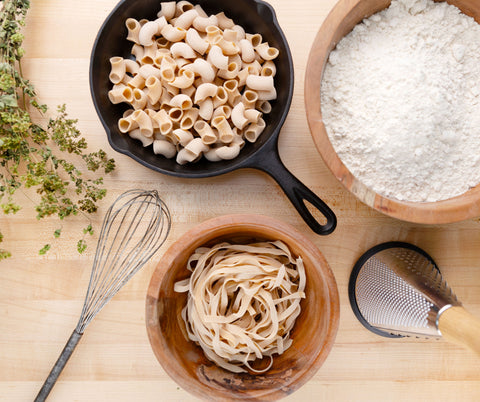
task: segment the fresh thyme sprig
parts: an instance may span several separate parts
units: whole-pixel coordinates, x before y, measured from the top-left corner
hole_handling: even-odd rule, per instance
[[[92,213],[97,210],[97,202],[105,197],[106,191],[103,187],[103,179],[97,172],[102,169],[105,173],[110,173],[115,167],[114,159],[109,159],[103,150],[87,152],[87,143],[76,127],[77,120],[69,119],[65,110],[65,105],[59,106],[56,117],[50,118],[47,126],[43,127],[32,120],[30,111],[36,110],[43,115],[47,113],[48,107],[37,100],[34,86],[22,75],[21,62],[25,50],[21,47],[24,37],[21,32],[30,3],[26,0],[4,0],[0,6],[0,207],[5,214],[16,213],[21,207],[15,200],[15,192],[22,188],[35,188],[39,196],[39,202],[34,206],[38,219],[55,214],[61,219],[79,212]],[[86,178],[81,169],[96,172],[98,176]],[[11,256],[8,251],[0,249],[0,260]],[[83,238],[76,247],[81,252],[86,248]],[[47,244],[39,252],[44,253],[51,247]],[[4,239],[0,232],[0,242]]]

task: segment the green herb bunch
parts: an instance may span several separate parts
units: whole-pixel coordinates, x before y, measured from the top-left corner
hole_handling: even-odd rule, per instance
[[[55,214],[61,219],[79,212],[92,213],[97,210],[97,202],[105,196],[102,177],[87,178],[82,175],[81,166],[93,172],[101,169],[106,173],[111,172],[115,166],[113,159],[109,159],[104,151],[87,152],[87,143],[76,127],[77,121],[68,118],[64,105],[58,107],[58,112],[55,118],[50,118],[45,128],[33,122],[30,112],[36,110],[43,115],[47,113],[47,106],[38,102],[33,84],[23,77],[20,62],[25,52],[21,46],[24,38],[21,31],[30,2],[26,0],[4,0],[0,6],[0,207],[5,214],[16,213],[21,207],[15,200],[15,193],[22,188],[35,188],[40,200],[34,202],[38,219]],[[76,246],[81,253],[85,248],[85,242],[82,238]],[[9,252],[0,248],[0,260],[9,256]],[[47,243],[40,252],[45,253],[50,247]],[[60,231],[56,230],[53,236],[58,237]],[[90,224],[86,232],[92,233]],[[0,243],[3,237],[0,232]]]

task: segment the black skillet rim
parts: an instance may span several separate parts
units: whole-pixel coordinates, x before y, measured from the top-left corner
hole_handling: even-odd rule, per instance
[[[279,35],[280,41],[284,44],[286,51],[286,59],[288,63],[288,70],[289,76],[287,100],[281,109],[282,113],[275,127],[272,128],[272,132],[267,140],[257,149],[247,157],[240,160],[234,159],[221,166],[215,164],[220,162],[211,162],[208,164],[209,168],[192,172],[173,171],[156,166],[151,164],[129,151],[118,146],[112,139],[112,134],[97,102],[95,96],[95,92],[93,88],[94,58],[98,44],[106,25],[109,21],[125,3],[136,0],[121,0],[113,9],[106,18],[102,24],[98,32],[93,45],[90,57],[89,74],[89,83],[92,100],[97,114],[105,130],[109,144],[115,151],[128,156],[144,166],[158,172],[171,176],[187,178],[202,178],[215,176],[227,173],[238,169],[255,167],[255,158],[264,151],[268,158],[268,153],[272,148],[278,156],[278,151],[277,147],[279,134],[289,112],[293,96],[294,80],[294,72],[292,55],[286,38],[278,22],[274,8],[268,3],[262,0],[241,0],[256,4],[256,10],[260,7],[266,8],[270,12],[273,26]],[[192,0],[192,4],[197,2]]]

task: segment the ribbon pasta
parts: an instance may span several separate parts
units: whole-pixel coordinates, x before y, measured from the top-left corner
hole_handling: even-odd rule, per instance
[[[282,241],[272,241],[247,244],[232,244],[225,242],[217,244],[212,247],[200,247],[192,254],[187,263],[187,267],[192,273],[190,277],[175,284],[174,290],[181,293],[188,292],[187,304],[182,311],[182,317],[185,323],[189,339],[199,344],[208,359],[225,369],[234,372],[247,372],[246,368],[259,373],[267,371],[272,366],[274,353],[281,354],[290,347],[293,341],[290,337],[290,333],[300,312],[300,300],[305,297],[306,276],[302,259],[294,257],[287,246]],[[251,364],[254,360],[269,356],[270,360],[268,367],[261,369],[253,369]]]

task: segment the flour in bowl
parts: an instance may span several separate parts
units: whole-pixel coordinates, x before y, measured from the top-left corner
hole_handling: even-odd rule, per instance
[[[342,39],[331,53],[324,72],[321,92],[323,120],[331,142],[339,157],[356,178],[379,194],[387,197],[416,202],[431,202],[450,198],[461,194],[480,183],[480,25],[457,8],[444,2],[435,3],[431,0],[393,0],[389,8],[372,16],[356,26],[351,33]]]

